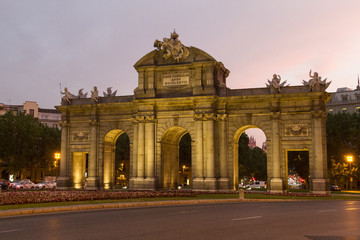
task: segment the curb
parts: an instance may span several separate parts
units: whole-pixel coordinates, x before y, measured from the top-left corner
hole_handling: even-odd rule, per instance
[[[0,211],[0,217],[6,217],[26,215],[63,212],[80,211],[106,209],[134,208],[139,207],[169,206],[172,205],[193,205],[198,204],[221,203],[230,203],[241,202],[258,201],[253,199],[252,200],[232,199],[204,199],[200,200],[179,200],[159,201],[143,202],[139,202],[113,203],[96,204],[80,205],[75,205],[54,207],[34,208],[29,208],[10,210],[6,210]]]

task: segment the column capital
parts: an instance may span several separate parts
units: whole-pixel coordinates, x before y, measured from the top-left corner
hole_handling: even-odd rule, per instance
[[[326,119],[327,115],[328,114],[324,111],[320,110],[321,111],[311,111],[311,115],[313,119]]]
[[[275,112],[270,112],[270,118],[274,120],[279,120],[281,117],[281,112],[279,111]]]
[[[60,121],[59,124],[61,127],[69,127],[70,125],[71,124],[67,121]]]
[[[133,123],[133,124],[142,123],[154,123],[156,122],[155,115],[153,114],[140,114],[136,115],[131,119]]]
[[[215,119],[217,121],[226,121],[228,119],[228,115],[225,113],[221,113],[223,114],[216,114]]]
[[[92,126],[97,126],[98,124],[98,120],[96,119],[93,119],[89,120],[89,125]]]

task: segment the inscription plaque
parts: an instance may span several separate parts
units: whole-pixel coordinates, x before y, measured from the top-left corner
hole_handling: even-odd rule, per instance
[[[191,73],[185,72],[178,72],[180,73],[175,73],[165,74],[162,76],[163,84],[163,86],[180,86],[187,85],[189,84],[190,74]]]

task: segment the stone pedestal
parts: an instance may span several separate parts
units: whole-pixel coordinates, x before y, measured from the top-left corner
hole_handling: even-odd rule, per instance
[[[68,190],[70,187],[70,181],[69,177],[58,177],[56,181],[57,185],[57,189],[64,190]]]
[[[87,180],[87,184],[86,189],[89,190],[98,190],[99,188],[99,178],[97,177],[88,177]]]
[[[133,177],[135,178],[131,178],[129,183],[130,187],[130,189],[143,190],[156,190],[157,184],[156,178],[152,177],[146,177],[148,178],[140,177]]]
[[[217,180],[217,189],[220,190],[229,190],[231,186],[230,185],[230,179],[228,178],[221,178]]]
[[[272,178],[270,181],[270,193],[282,193],[284,192],[283,187],[283,182],[281,178]]]
[[[316,194],[330,194],[330,192],[329,187],[330,189],[329,180],[327,179],[312,179],[312,186],[311,193]]]

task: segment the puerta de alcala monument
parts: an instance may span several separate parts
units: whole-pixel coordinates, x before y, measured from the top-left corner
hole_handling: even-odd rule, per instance
[[[155,49],[141,58],[134,66],[138,74],[138,85],[131,96],[116,96],[110,88],[101,98],[96,87],[91,92],[91,96],[83,93],[81,88],[77,97],[65,89],[61,106],[56,106],[62,116],[61,154],[60,175],[57,181],[60,188],[83,188],[86,176],[87,189],[112,188],[115,183],[115,144],[118,137],[123,134],[128,135],[130,152],[128,185],[129,189],[174,189],[178,186],[179,170],[179,141],[187,132],[191,138],[191,169],[190,184],[193,190],[227,190],[236,189],[238,185],[238,142],[241,134],[248,128],[259,128],[265,133],[267,140],[267,162],[268,190],[273,193],[286,191],[288,173],[287,152],[291,150],[307,150],[309,155],[310,190],[314,193],[326,194],[328,190],[329,181],[327,175],[326,142],[326,117],[325,106],[331,95],[325,91],[329,84],[326,80],[322,80],[318,73],[310,74],[310,79],[299,86],[289,86],[282,82],[280,75],[274,74],[272,80],[268,80],[265,88],[243,89],[228,89],[226,83],[226,79],[230,72],[222,63],[217,61],[207,53],[197,48],[184,46],[178,39],[178,34],[174,31],[170,37],[154,43]]]

